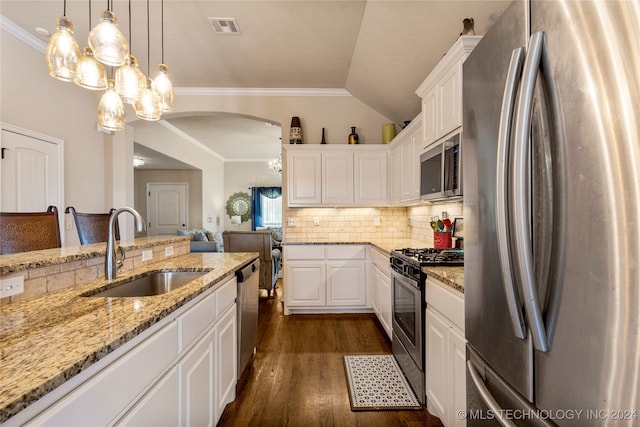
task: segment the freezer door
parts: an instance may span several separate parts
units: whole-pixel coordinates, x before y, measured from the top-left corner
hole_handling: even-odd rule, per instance
[[[531,7],[531,32],[545,31],[545,39],[542,71],[551,82],[547,98],[554,119],[551,131],[552,150],[557,153],[554,181],[555,197],[554,218],[560,222],[559,233],[563,234],[564,248],[551,262],[561,286],[553,285],[543,310],[550,340],[548,353],[535,351],[535,402],[537,407],[551,411],[585,410],[581,419],[555,421],[560,425],[638,425],[640,421],[640,334],[639,329],[640,291],[640,129],[638,101],[640,97],[640,46],[637,35],[640,12],[637,1],[533,1]],[[465,203],[469,187],[465,181]]]
[[[470,346],[507,382],[526,399],[533,401],[533,368],[531,344],[525,331],[525,339],[516,338],[503,284],[505,280],[498,256],[498,242],[496,236],[496,181],[498,138],[502,99],[513,49],[527,45],[525,2],[517,1],[509,7],[494,26],[482,39],[463,65],[463,147],[465,156],[463,160],[465,237],[465,332]]]

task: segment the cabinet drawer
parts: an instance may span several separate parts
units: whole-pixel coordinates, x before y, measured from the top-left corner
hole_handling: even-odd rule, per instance
[[[217,297],[217,306],[216,317],[220,316],[232,305],[236,302],[237,292],[237,282],[235,277],[231,279],[216,291]]]
[[[426,299],[427,305],[437,310],[462,331],[465,331],[464,310],[464,298],[462,293],[447,287],[448,286],[440,284],[435,280],[428,277],[426,287]]]
[[[218,290],[198,303],[191,309],[177,319],[179,331],[179,340],[178,345],[180,353],[190,346],[198,336],[213,323],[217,315],[216,308],[216,301]]]
[[[285,246],[285,260],[321,260],[325,259],[325,246],[321,245],[295,245],[291,246]]]
[[[371,251],[371,259],[372,263],[376,266],[383,272],[390,274],[389,268],[390,264],[389,258],[391,256],[373,248]]]
[[[356,245],[334,245],[330,246],[327,246],[327,259],[338,259],[342,260],[357,259],[365,259],[366,255],[365,246]]]
[[[97,425],[110,425],[113,421],[115,415],[127,408],[177,357],[177,326],[172,322],[100,372],[63,398],[37,418],[31,421],[28,425],[78,426]]]

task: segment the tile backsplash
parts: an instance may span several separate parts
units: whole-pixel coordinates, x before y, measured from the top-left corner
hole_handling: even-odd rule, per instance
[[[285,208],[283,215],[283,229],[284,239],[291,242],[318,241],[368,241],[384,239],[411,239],[424,242],[424,246],[433,246],[433,231],[430,226],[431,217],[446,212],[451,219],[462,216],[463,209],[461,201],[424,204],[411,207],[357,208]],[[289,225],[290,220],[295,221],[295,225]],[[413,224],[409,227],[409,218]]]

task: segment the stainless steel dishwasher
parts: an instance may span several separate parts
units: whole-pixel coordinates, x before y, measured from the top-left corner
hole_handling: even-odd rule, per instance
[[[239,382],[255,352],[257,344],[258,316],[259,294],[259,276],[260,260],[258,259],[251,263],[236,272],[237,282],[237,342],[238,346],[237,353],[237,377]]]

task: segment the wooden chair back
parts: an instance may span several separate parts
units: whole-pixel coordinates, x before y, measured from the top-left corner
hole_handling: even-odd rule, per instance
[[[0,212],[0,254],[12,254],[14,253],[61,247],[61,240],[60,229],[58,219],[58,209],[54,206],[49,206],[46,212]]]
[[[67,207],[64,213],[72,213],[81,245],[102,242],[107,242],[109,233],[108,227],[111,214],[116,210],[113,208],[107,213],[81,213],[76,211],[74,207]],[[119,229],[118,223],[116,219],[115,226],[115,236],[116,240],[120,240]]]

